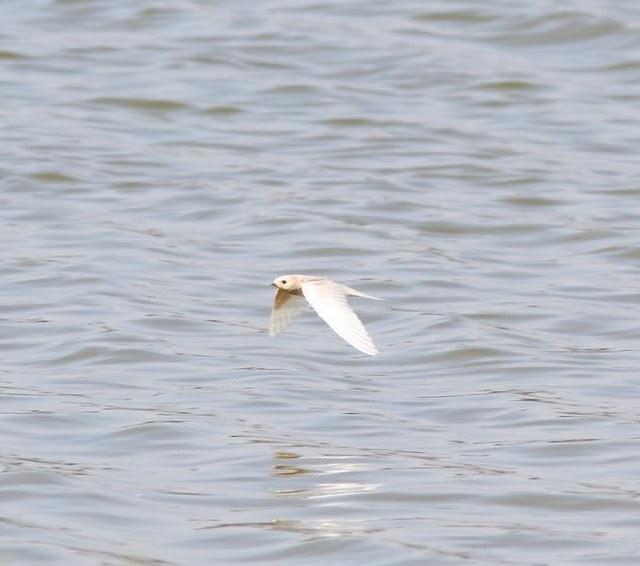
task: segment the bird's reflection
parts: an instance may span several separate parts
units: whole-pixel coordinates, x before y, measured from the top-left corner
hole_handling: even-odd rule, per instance
[[[278,451],[275,455],[273,470],[274,476],[279,477],[312,476],[323,476],[343,474],[364,471],[371,467],[369,463],[358,457],[337,455],[306,457],[291,451]],[[379,488],[379,484],[368,482],[342,481],[318,481],[307,485],[296,487],[288,487],[275,490],[274,495],[282,497],[299,497],[307,499],[336,498],[374,492]]]

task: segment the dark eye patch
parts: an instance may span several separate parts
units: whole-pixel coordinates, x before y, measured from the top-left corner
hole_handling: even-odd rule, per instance
[[[282,281],[281,279],[281,283],[283,284],[286,284],[287,282],[287,281],[283,279]]]

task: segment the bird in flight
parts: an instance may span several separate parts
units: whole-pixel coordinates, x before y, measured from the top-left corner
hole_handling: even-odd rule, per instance
[[[377,300],[381,299],[360,292],[356,290],[326,278],[306,275],[296,274],[292,275],[283,275],[275,279],[272,284],[277,290],[275,295],[271,313],[269,332],[271,336],[277,335],[302,314],[308,303],[327,324],[343,339],[359,351],[372,356],[378,354],[377,349],[362,323],[347,302],[347,295],[362,297]]]

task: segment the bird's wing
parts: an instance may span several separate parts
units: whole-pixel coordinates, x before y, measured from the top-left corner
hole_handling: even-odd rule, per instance
[[[303,313],[306,307],[307,302],[302,295],[297,295],[278,289],[275,295],[270,318],[269,333],[273,337],[281,332]]]
[[[304,296],[317,313],[338,335],[355,348],[369,355],[376,355],[378,351],[362,323],[347,302],[344,286],[328,280],[306,282],[301,285]]]

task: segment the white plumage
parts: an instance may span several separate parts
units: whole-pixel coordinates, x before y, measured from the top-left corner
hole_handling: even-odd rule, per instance
[[[284,275],[275,279],[272,284],[277,290],[272,308],[269,332],[271,336],[277,335],[303,313],[307,301],[317,313],[341,338],[360,351],[369,355],[375,355],[379,352],[362,323],[347,302],[347,294],[377,300],[382,300],[365,294],[346,286],[325,278],[302,275]]]

